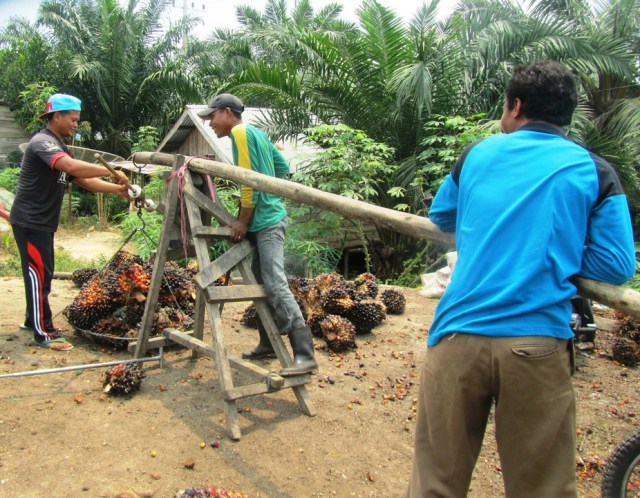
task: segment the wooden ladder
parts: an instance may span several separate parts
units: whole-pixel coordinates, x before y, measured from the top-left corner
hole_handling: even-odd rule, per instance
[[[164,215],[162,229],[155,257],[148,295],[137,341],[129,346],[136,358],[143,357],[148,349],[160,347],[172,341],[192,350],[195,356],[201,355],[214,359],[223,396],[227,430],[232,439],[241,439],[237,404],[237,400],[247,397],[292,388],[303,413],[314,417],[315,411],[305,386],[312,380],[309,374],[285,378],[227,352],[224,340],[221,315],[225,302],[252,301],[279,360],[283,368],[291,365],[292,359],[282,340],[266,300],[265,290],[257,281],[253,273],[248,259],[255,247],[247,240],[231,245],[229,250],[212,262],[209,258],[209,240],[219,238],[229,238],[231,233],[229,224],[236,220],[217,199],[213,200],[199,189],[204,183],[203,178],[184,167],[185,157],[177,155],[174,162],[173,173],[185,175],[182,191],[184,212],[187,223],[187,237],[192,239],[191,253],[195,250],[200,272],[194,277],[197,288],[193,331],[183,332],[173,329],[165,329],[163,337],[150,338],[155,310],[162,282],[165,262],[169,260],[183,258],[184,250],[169,250],[169,243],[180,224],[180,197],[178,176],[174,176],[165,186],[162,203],[158,208]],[[234,386],[231,367],[259,377],[259,382],[242,386]],[[214,281],[234,268],[238,270],[242,278],[242,285],[216,286]],[[205,311],[208,316],[213,340],[211,345],[203,341]],[[211,217],[219,221],[220,227],[211,227]]]

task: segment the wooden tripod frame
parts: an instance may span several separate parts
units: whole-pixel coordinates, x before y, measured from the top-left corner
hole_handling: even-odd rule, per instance
[[[266,294],[252,272],[248,258],[254,252],[254,246],[246,240],[236,244],[214,261],[209,260],[209,240],[217,238],[230,238],[231,230],[227,225],[236,220],[217,199],[213,200],[198,189],[193,181],[201,178],[184,166],[185,156],[175,156],[172,172],[185,175],[182,190],[185,214],[188,222],[187,233],[197,257],[199,272],[194,279],[197,285],[197,290],[193,331],[187,333],[172,329],[165,329],[163,337],[150,338],[154,313],[159,296],[166,261],[183,257],[183,250],[169,250],[169,244],[179,212],[179,182],[176,176],[166,184],[160,209],[165,214],[162,229],[155,257],[148,295],[137,341],[130,346],[136,358],[142,357],[148,349],[159,347],[172,341],[190,349],[196,354],[214,359],[223,394],[227,431],[232,439],[240,439],[241,435],[236,400],[292,387],[303,414],[314,416],[315,411],[305,386],[311,379],[309,374],[286,378],[255,365],[227,352],[225,344],[221,319],[221,313],[225,302],[252,301],[260,318],[282,367],[291,365],[292,359],[282,340],[266,300]],[[242,285],[224,286],[214,286],[215,280],[235,267],[242,277]],[[231,367],[258,376],[260,380],[252,385],[234,386]],[[211,345],[203,341],[205,312],[208,317],[213,340]],[[210,223],[212,217],[219,221],[220,227],[212,227]]]

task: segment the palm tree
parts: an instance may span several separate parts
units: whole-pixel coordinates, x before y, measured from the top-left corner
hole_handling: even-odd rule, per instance
[[[43,0],[39,12],[39,22],[50,30],[52,50],[68,50],[71,69],[72,88],[59,88],[60,91],[74,92],[83,98],[83,117],[91,120],[99,148],[122,155],[128,155],[132,134],[142,125],[166,126],[174,119],[188,100],[199,101],[201,84],[190,72],[190,62],[205,48],[201,45],[183,50],[176,48],[184,32],[195,20],[186,18],[164,33],[160,32],[160,18],[167,4],[161,0],[151,0],[145,3],[135,0],[130,0],[123,7],[115,0]]]
[[[406,26],[397,15],[374,0],[364,0],[358,11],[358,30],[330,31],[316,28],[314,24],[289,23],[282,1],[272,0],[265,15],[248,8],[240,11],[245,28],[233,37],[234,44],[241,40],[245,57],[236,60],[235,70],[224,87],[251,101],[266,102],[276,109],[262,125],[272,137],[295,136],[315,119],[324,123],[343,123],[366,132],[372,138],[394,148],[400,169],[387,185],[380,185],[378,201],[390,207],[399,201],[385,194],[390,185],[407,190],[406,202],[414,213],[423,208],[422,193],[412,185],[420,165],[419,158],[427,122],[432,114],[469,116],[484,112],[486,119],[497,119],[501,112],[504,88],[514,65],[546,58],[562,61],[580,77],[581,103],[572,131],[577,139],[612,160],[627,183],[637,184],[637,120],[638,100],[620,101],[623,96],[637,97],[640,0],[611,0],[596,12],[586,0],[539,0],[527,8],[511,0],[463,0],[446,20],[437,19],[438,0],[424,4]],[[632,138],[628,145],[621,137]]]

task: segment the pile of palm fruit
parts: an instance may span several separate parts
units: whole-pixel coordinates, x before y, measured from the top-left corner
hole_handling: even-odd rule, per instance
[[[293,278],[289,279],[289,286],[314,336],[323,338],[331,350],[338,351],[356,347],[355,336],[369,333],[386,318],[387,314],[400,314],[404,312],[406,300],[399,290],[389,289],[379,293],[379,287],[375,277],[369,273],[363,273],[350,282],[337,273],[324,273],[313,279]],[[241,322],[248,326],[257,326],[255,307],[251,304],[245,311]]]
[[[89,269],[77,270],[72,276],[72,280],[83,286],[74,301],[64,309],[63,313],[70,325],[81,333],[98,341],[122,349],[126,348],[129,341],[137,337],[144,311],[153,268],[152,263],[143,261],[139,256],[123,250],[118,252],[106,267],[100,271]],[[197,263],[185,269],[172,262],[166,262],[164,269],[164,274],[154,315],[151,336],[158,335],[167,327],[186,328],[192,325],[195,302],[195,289],[192,277],[197,271]]]
[[[618,324],[616,328],[614,336],[611,342],[611,354],[613,359],[624,366],[633,367],[640,363],[640,321],[624,314],[620,312],[613,313],[618,320]]]

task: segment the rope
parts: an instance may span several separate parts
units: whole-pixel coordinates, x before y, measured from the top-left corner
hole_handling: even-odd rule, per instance
[[[167,182],[177,178],[178,182],[178,195],[180,206],[181,234],[182,244],[184,252],[185,260],[188,261],[187,246],[186,220],[184,194],[184,187],[186,179],[186,174],[190,161],[195,158],[208,159],[203,156],[192,156],[187,158],[181,166],[169,175]],[[205,175],[207,184],[212,201],[214,204],[216,202],[217,194],[216,188],[209,175]]]

